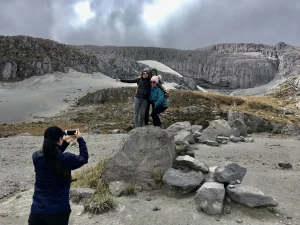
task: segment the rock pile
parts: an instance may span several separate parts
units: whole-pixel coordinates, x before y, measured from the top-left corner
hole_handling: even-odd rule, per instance
[[[171,137],[173,137],[176,145],[181,147],[177,147],[178,151],[181,152],[184,150],[189,150],[189,144],[201,143],[206,144],[212,146],[218,146],[221,144],[226,144],[230,141],[235,143],[240,142],[254,142],[253,138],[247,138],[247,127],[244,122],[240,119],[235,119],[230,123],[222,119],[210,121],[208,127],[203,130],[203,127],[198,125],[191,125],[189,121],[182,122],[178,122],[174,124],[167,128],[167,131]],[[180,152],[179,155],[183,155]]]
[[[209,214],[218,214],[222,213],[224,200],[226,196],[238,203],[251,207],[276,207],[278,204],[276,200],[270,196],[266,196],[263,192],[256,188],[248,186],[242,184],[243,179],[246,175],[247,169],[235,163],[228,162],[216,167],[209,167],[204,163],[187,155],[185,156],[178,156],[175,161],[174,168],[171,168],[166,171],[163,177],[163,181],[173,190],[185,194],[193,192],[197,192],[194,200],[199,210],[202,210]]]
[[[193,126],[188,122],[179,122],[172,125],[166,129],[170,136],[174,139],[178,156],[175,161],[173,167],[167,170],[163,177],[163,181],[173,190],[184,194],[196,191],[195,201],[198,208],[209,214],[220,214],[223,209],[223,203],[226,195],[232,200],[241,204],[251,207],[275,207],[279,204],[272,197],[264,195],[259,189],[247,186],[242,184],[243,179],[246,175],[247,169],[235,163],[227,162],[215,167],[209,167],[206,163],[194,158],[191,145],[197,142],[213,146],[217,146],[228,143],[230,141],[235,142],[252,142],[253,138],[243,137],[247,135],[247,127],[241,118],[231,120],[231,124],[224,120],[215,120],[210,122],[208,127],[203,130],[201,126]]]

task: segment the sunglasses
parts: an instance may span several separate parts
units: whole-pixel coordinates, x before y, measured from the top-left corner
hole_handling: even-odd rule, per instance
[[[157,83],[155,81],[151,81],[151,83]]]

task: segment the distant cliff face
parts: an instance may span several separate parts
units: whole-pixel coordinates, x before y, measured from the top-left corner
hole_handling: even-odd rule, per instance
[[[83,53],[69,46],[65,45],[49,40],[42,39],[23,36],[16,36],[12,37],[8,36],[0,36],[0,79],[4,80],[15,79],[23,79],[35,75],[42,75],[47,73],[51,73],[56,71],[67,72],[67,68],[72,68],[78,71],[86,73],[91,73],[99,70],[97,57]]]
[[[93,46],[80,46],[81,51],[98,55],[104,57],[123,58],[137,60],[156,60],[163,63],[185,76],[195,79],[199,85],[206,87],[226,88],[247,88],[270,82],[279,70],[279,59],[277,47],[273,46],[258,44],[221,44],[195,50],[183,50],[145,47],[133,47]]]

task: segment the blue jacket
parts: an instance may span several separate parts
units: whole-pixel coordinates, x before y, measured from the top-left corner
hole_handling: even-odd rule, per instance
[[[33,197],[33,200],[31,208],[31,213],[36,214],[55,214],[67,212],[71,212],[69,201],[70,183],[63,181],[61,177],[58,176],[48,164],[45,159],[41,151],[36,151],[32,156],[33,162],[35,169],[36,178]],[[82,137],[77,139],[79,144],[79,148],[80,154],[76,155],[68,152],[64,153],[65,150],[68,146],[70,144],[64,141],[57,156],[61,164],[62,168],[70,174],[71,174],[71,170],[74,170],[79,168],[88,162],[88,157],[89,157],[86,145],[86,143]]]
[[[156,87],[151,88],[150,97],[149,99],[154,103],[154,108],[157,108],[159,106],[166,107],[167,109],[168,105],[168,101],[164,99],[164,93],[160,88],[156,86]]]

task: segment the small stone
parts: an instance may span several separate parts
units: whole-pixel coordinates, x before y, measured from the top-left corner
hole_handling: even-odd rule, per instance
[[[153,211],[157,211],[162,210],[160,208],[156,206],[156,207],[153,208]]]
[[[276,218],[277,217],[280,217],[280,214],[279,213],[275,213]]]
[[[231,210],[230,207],[225,207],[224,210],[225,214],[231,214]]]
[[[243,223],[243,220],[241,219],[237,219],[236,222],[239,223]]]
[[[288,215],[285,217],[288,219],[292,219],[292,216]]]
[[[293,166],[289,163],[278,163],[278,166],[283,169],[292,169]]]
[[[241,184],[241,182],[238,178],[236,182],[237,184]]]
[[[231,203],[233,201],[227,196],[226,195],[225,199],[227,203]]]
[[[147,201],[151,201],[152,200],[151,197],[147,197],[146,200]]]
[[[228,185],[229,188],[234,188],[236,186],[233,184]]]

